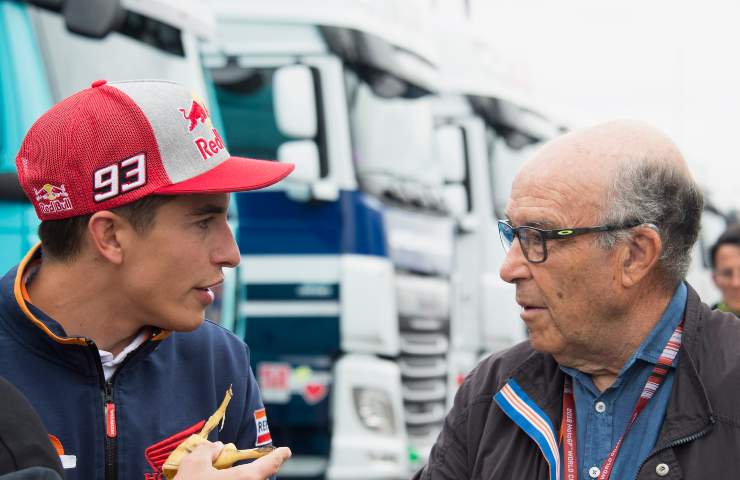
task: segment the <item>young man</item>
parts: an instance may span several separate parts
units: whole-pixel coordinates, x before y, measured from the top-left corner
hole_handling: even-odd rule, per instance
[[[279,181],[293,169],[289,164],[230,157],[203,104],[179,84],[164,81],[98,82],[54,106],[31,127],[16,158],[19,180],[42,222],[39,231],[42,243],[31,250],[23,261],[0,281],[0,374],[17,386],[38,412],[60,456],[67,479],[161,479],[161,464],[180,441],[198,430],[219,405],[231,385],[233,396],[223,426],[209,438],[244,448],[266,445],[271,441],[257,385],[249,366],[248,346],[224,329],[204,319],[204,310],[214,299],[213,289],[223,281],[222,268],[237,266],[240,255],[226,220],[230,192],[258,189]]]
[[[734,313],[736,316],[740,316],[740,225],[733,225],[726,230],[712,247],[710,252],[713,270],[712,277],[715,284],[722,294],[722,301],[712,307],[722,311]]]

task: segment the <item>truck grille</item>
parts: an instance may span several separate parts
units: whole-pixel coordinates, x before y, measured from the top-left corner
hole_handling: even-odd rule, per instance
[[[449,336],[449,318],[450,288],[447,279],[396,272],[401,346],[398,362],[402,377],[404,408],[404,415],[410,446],[418,452],[426,452],[434,442],[441,428],[446,412]]]

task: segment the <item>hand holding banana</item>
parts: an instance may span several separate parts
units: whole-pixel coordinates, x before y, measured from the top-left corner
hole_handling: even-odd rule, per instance
[[[290,457],[290,450],[284,447],[276,449],[273,446],[242,450],[237,449],[233,443],[223,445],[219,442],[213,444],[207,440],[209,433],[224,420],[227,407],[233,395],[230,386],[219,408],[209,418],[199,433],[192,435],[179,445],[169,456],[163,466],[163,473],[168,480],[176,479],[181,480],[186,480],[190,478],[211,478],[206,472],[217,473],[215,469],[221,470],[229,468],[238,461],[256,459],[269,456],[262,461],[235,467],[232,475],[226,476],[222,475],[217,478],[232,479],[263,479],[275,474],[285,460]]]
[[[264,480],[275,475],[283,463],[290,457],[291,453],[289,449],[285,447],[277,448],[267,455],[258,459],[251,463],[221,470],[214,468],[213,464],[221,454],[223,446],[220,442],[201,442],[191,452],[185,456],[179,466],[175,480]]]

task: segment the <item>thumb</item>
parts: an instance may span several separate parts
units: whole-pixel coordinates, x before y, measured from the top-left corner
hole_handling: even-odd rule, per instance
[[[247,480],[255,479],[262,480],[276,474],[282,465],[291,455],[290,449],[286,447],[279,447],[269,454],[254,461],[248,464],[233,467],[230,471],[238,470],[240,474],[239,478]]]
[[[193,472],[207,471],[212,470],[212,463],[219,455],[223,447],[223,442],[217,442],[213,443],[206,441],[199,444],[189,453],[183,457],[180,463],[176,480],[180,478],[186,478]]]

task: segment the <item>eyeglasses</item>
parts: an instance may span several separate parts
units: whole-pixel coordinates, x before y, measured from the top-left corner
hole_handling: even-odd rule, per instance
[[[550,230],[546,230],[528,226],[523,226],[515,227],[506,220],[498,220],[498,227],[503,247],[508,252],[512,245],[515,237],[519,238],[520,245],[526,259],[531,263],[543,263],[547,258],[547,240],[557,240],[575,237],[576,236],[591,233],[597,233],[628,229],[642,224],[642,222],[630,222],[620,225],[608,225],[592,227],[578,228],[570,228]]]

